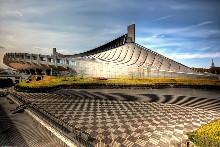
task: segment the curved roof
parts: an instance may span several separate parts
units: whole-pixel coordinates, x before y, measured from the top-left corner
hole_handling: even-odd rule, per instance
[[[83,58],[95,58],[97,61],[109,63],[120,64],[126,66],[132,66],[132,68],[142,68],[154,70],[158,70],[176,72],[193,73],[197,73],[196,71],[184,65],[166,57],[153,51],[138,44],[134,43],[125,43],[124,45],[120,46],[107,50],[101,51],[103,52],[98,52],[91,54],[86,55],[88,56],[83,56]]]
[[[94,54],[105,51],[112,49],[125,44],[126,43],[127,35],[126,33],[125,35],[123,35],[115,39],[114,40],[107,43],[91,50],[81,53],[72,55],[66,55],[66,57],[73,57],[73,58],[86,56]]]

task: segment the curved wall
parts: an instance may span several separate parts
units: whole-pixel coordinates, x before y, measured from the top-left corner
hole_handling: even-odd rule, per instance
[[[150,78],[190,78],[201,78],[216,79],[216,76],[208,76],[198,73],[190,68],[165,57],[150,50],[137,45],[133,43],[125,43],[124,45],[117,47],[113,49],[101,52],[87,56],[82,57],[82,58],[77,60],[75,69],[78,73],[78,76],[89,77],[105,77],[110,78],[127,77]]]

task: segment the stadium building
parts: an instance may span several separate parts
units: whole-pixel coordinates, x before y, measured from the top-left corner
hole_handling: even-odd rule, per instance
[[[216,79],[216,76],[205,75],[201,74],[194,70],[184,65],[166,57],[147,48],[136,43],[135,42],[135,24],[133,24],[128,26],[127,33],[101,46],[79,54],[69,55],[64,55],[56,52],[56,48],[53,48],[53,54],[51,55],[32,54],[24,53],[5,53],[3,61],[7,66],[17,69],[21,72],[25,72],[29,74],[41,74],[43,70],[43,72],[49,75],[53,73],[62,73],[62,71],[67,71],[75,72],[77,76],[90,77],[104,77],[109,78],[126,77],[130,77],[147,78],[152,77],[156,78],[159,77],[166,78],[164,77],[183,78],[207,78]]]

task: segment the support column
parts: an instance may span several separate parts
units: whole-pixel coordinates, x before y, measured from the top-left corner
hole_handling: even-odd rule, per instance
[[[30,56],[30,64],[32,64],[33,57],[31,53]]]
[[[48,67],[48,54],[46,57],[46,64]]]
[[[30,74],[30,71],[27,69],[25,69],[25,73],[28,74]]]
[[[22,82],[22,77],[20,75],[19,79],[19,83]]]
[[[24,62],[26,62],[26,53],[24,53]]]
[[[49,76],[51,71],[50,69],[46,69],[45,74]]]
[[[33,76],[35,74],[35,70],[31,69],[29,69],[29,71]]]
[[[35,71],[37,75],[41,75],[42,71],[41,69],[37,68]]]
[[[38,54],[37,58],[37,62],[39,65],[40,59],[40,54]]]
[[[57,58],[55,56],[54,61],[54,63],[57,68]]]
[[[52,68],[51,69],[50,74],[52,77],[53,73]]]
[[[127,29],[128,33],[127,40],[128,43],[134,43],[135,41],[135,24],[130,24],[132,25],[129,25]]]

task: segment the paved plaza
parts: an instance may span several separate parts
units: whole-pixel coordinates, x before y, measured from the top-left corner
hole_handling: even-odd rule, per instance
[[[6,97],[0,97],[0,146],[5,146],[29,147],[33,147],[37,146],[42,147],[58,147],[62,146],[62,143],[61,143],[52,135],[47,131],[43,129],[40,125],[24,112],[25,113],[20,113],[12,114],[10,110],[15,108],[18,106],[14,103],[15,104],[9,104],[9,102]]]
[[[167,146],[179,144],[187,139],[186,133],[199,128],[200,126],[205,124],[220,117],[220,106],[219,93],[216,91],[195,90],[191,91],[188,89],[179,89],[181,92],[177,95],[172,94],[172,89],[169,90],[161,89],[161,93],[156,90],[136,90],[132,94],[132,90],[99,90],[80,90],[64,90],[56,91],[50,94],[46,93],[17,93],[18,96],[35,104],[41,109],[60,119],[61,121],[69,123],[91,134],[96,139],[90,142],[92,145],[113,146],[131,146],[135,147],[142,146]],[[200,97],[196,97],[197,94]]]

